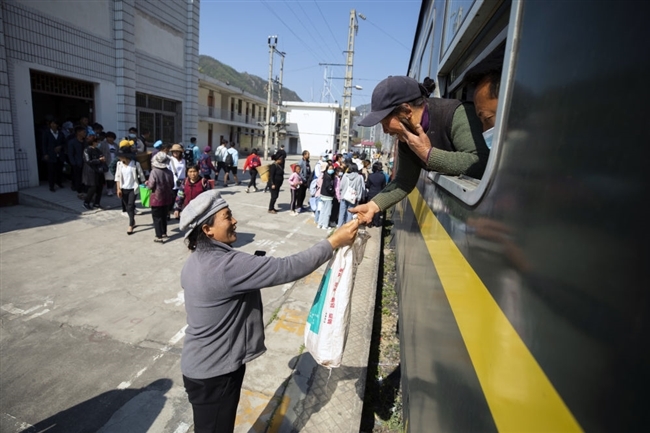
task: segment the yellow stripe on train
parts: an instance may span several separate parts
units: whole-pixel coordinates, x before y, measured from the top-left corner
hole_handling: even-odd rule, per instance
[[[449,302],[498,430],[504,432],[581,432],[581,428],[560,396],[487,289],[432,212],[417,188],[408,196],[428,250]]]

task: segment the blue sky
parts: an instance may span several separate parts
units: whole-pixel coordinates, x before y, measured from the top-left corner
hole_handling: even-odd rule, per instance
[[[200,40],[199,53],[209,55],[241,72],[268,78],[269,59],[268,36],[278,35],[278,50],[285,52],[283,84],[297,93],[305,101],[321,102],[325,68],[318,63],[345,63],[350,11],[354,8],[357,13],[366,16],[366,20],[359,19],[359,29],[355,38],[353,84],[362,86],[364,90],[353,90],[352,106],[370,103],[372,91],[378,82],[389,75],[406,75],[421,2],[408,0],[375,1],[296,0],[200,0]],[[329,73],[333,78],[331,92],[335,99],[342,103],[343,83],[346,67],[331,65]],[[280,56],[274,57],[274,76],[280,75]]]

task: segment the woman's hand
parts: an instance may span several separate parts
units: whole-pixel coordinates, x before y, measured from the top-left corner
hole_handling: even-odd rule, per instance
[[[327,240],[328,240],[334,249],[345,246],[352,245],[356,237],[359,225],[358,219],[354,219],[340,227],[329,236]]]
[[[357,215],[359,222],[363,224],[370,224],[375,214],[381,210],[374,201],[370,201],[370,202],[356,206],[356,207],[349,209],[350,212]]]
[[[118,198],[120,198],[121,200],[122,196],[122,191],[119,187],[117,190],[117,194]]]
[[[411,126],[415,133],[411,132],[403,123],[400,123],[401,131],[398,135],[399,140],[405,142],[411,149],[423,162],[428,163],[427,159],[432,146],[428,137],[419,123],[414,126],[411,122]]]
[[[272,184],[271,189],[275,189],[275,185],[273,185]]]

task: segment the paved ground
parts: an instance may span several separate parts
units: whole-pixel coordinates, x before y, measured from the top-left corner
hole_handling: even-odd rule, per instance
[[[170,224],[170,240],[162,245],[154,243],[149,210],[136,217],[136,234],[126,236],[128,219],[122,216],[118,199],[103,196],[104,211],[85,211],[75,193],[66,188],[52,193],[44,186],[21,192],[21,202],[29,204],[0,209],[0,432],[89,432],[186,432],[192,430],[191,410],[182,386],[179,364],[185,321],[182,290],[179,285],[179,272],[188,254],[174,220]],[[296,283],[263,290],[268,353],[248,365],[236,426],[236,432],[293,431],[358,431],[361,410],[371,328],[379,249],[379,229],[372,229],[364,260],[358,269],[353,301],[352,323],[342,367],[331,372],[317,365],[302,346],[305,319],[325,267]],[[285,211],[273,216],[267,213],[269,193],[244,193],[245,186],[232,186],[221,190],[239,222],[237,248],[249,252],[264,250],[270,255],[283,256],[295,253],[325,237],[327,232],[317,229],[310,214],[291,217],[288,212],[289,190],[284,187],[277,207]]]

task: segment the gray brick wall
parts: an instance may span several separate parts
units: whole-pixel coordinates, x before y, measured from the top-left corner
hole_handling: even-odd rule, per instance
[[[188,72],[186,76],[186,93],[183,116],[184,120],[184,137],[198,136],[198,85],[199,81],[198,60],[198,55],[199,41],[198,34],[199,24],[200,4],[200,0],[195,0],[192,2],[187,2],[186,23],[186,28],[195,30],[186,32],[185,51],[185,67]]]
[[[116,63],[115,74],[117,97],[117,107],[118,131],[126,131],[136,123],[135,95],[136,91],[136,65],[134,23],[134,0],[116,0],[114,4],[114,30]]]
[[[5,29],[6,57],[58,69],[63,73],[67,72],[77,75],[83,75],[113,82],[115,74],[115,51],[112,41],[106,40],[57,20],[45,17],[28,8],[3,1],[2,5],[4,17]]]
[[[15,152],[13,142],[13,131],[11,115],[10,92],[8,74],[8,68],[5,45],[4,28],[4,19],[3,8],[0,6],[0,194],[9,193],[17,191],[17,182],[15,156]]]

